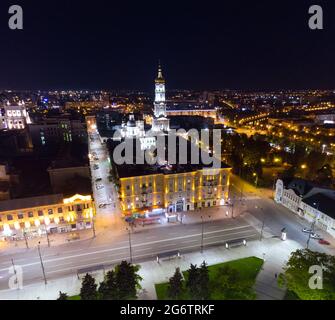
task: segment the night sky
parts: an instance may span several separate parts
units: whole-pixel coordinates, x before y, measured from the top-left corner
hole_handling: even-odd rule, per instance
[[[101,1],[57,0],[37,1],[1,0],[0,9],[0,89],[130,89],[151,90],[159,59],[161,60],[168,89],[270,89],[335,88],[335,6],[331,5],[334,1],[267,0],[247,1],[196,1],[180,0],[175,2],[166,0],[146,1]],[[324,30],[314,32],[308,28],[308,7],[313,4],[322,5],[324,10]],[[13,4],[21,4],[24,12],[24,31],[13,31],[8,28],[8,7]]]

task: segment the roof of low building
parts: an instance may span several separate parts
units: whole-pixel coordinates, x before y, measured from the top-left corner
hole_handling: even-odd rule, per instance
[[[317,185],[310,181],[298,178],[290,177],[292,178],[284,178],[282,179],[285,187],[287,189],[292,189],[297,195],[302,196],[303,196],[309,192],[312,188],[317,187],[315,186]]]
[[[331,195],[327,193],[327,194],[321,192],[312,195],[303,199],[302,201],[312,207],[334,219],[335,219],[335,196],[331,196]]]
[[[18,210],[28,208],[58,204],[62,203],[63,201],[63,195],[61,194],[54,194],[50,195],[25,198],[0,201],[0,212],[15,210]]]

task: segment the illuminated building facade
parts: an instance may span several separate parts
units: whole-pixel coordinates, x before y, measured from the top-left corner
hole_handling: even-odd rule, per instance
[[[177,109],[168,109],[166,112],[168,116],[199,116],[207,118],[213,118],[215,121],[217,118],[217,110],[215,109],[194,109],[196,108],[190,109],[179,109],[175,108]]]
[[[229,180],[231,168],[227,167],[219,169],[210,169],[200,168],[187,171],[179,172],[173,170],[152,174],[143,172],[142,175],[130,177],[124,176],[119,178],[120,186],[121,205],[124,214],[132,214],[136,212],[142,213],[159,212],[159,211],[168,213],[195,210],[199,208],[223,205],[228,198]]]
[[[38,236],[47,233],[58,233],[91,228],[93,219],[95,212],[94,204],[91,195],[81,195],[77,194],[68,198],[64,198],[62,194],[49,195],[36,197],[8,200],[0,202],[0,236],[5,237],[22,238],[25,233],[30,236]]]
[[[157,78],[155,80],[155,92],[154,111],[154,115],[152,123],[152,130],[155,131],[169,131],[169,120],[167,117],[166,109],[165,88],[165,79],[163,78],[161,66],[159,65]]]
[[[24,104],[24,102],[20,103],[20,104],[13,106],[9,104],[5,105],[4,108],[4,114],[0,115],[0,129],[10,129],[8,130],[17,129],[25,129],[27,125],[27,124],[31,124],[31,121],[28,113]]]

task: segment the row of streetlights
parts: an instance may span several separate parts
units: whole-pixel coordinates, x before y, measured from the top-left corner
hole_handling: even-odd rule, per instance
[[[45,285],[47,284],[47,280],[46,276],[45,269],[41,253],[40,246],[40,242],[39,240],[37,247],[40,261]],[[92,225],[93,237],[95,238],[96,236],[94,220],[92,218]],[[28,247],[29,249],[26,232],[24,232],[24,236],[27,249]],[[50,247],[50,243],[49,236],[47,230],[46,231],[47,241],[48,243],[48,247]],[[13,259],[11,259],[13,267],[14,273],[16,276],[16,271]]]
[[[129,247],[130,263],[134,262],[133,261],[132,247],[131,234],[132,231],[130,227],[129,228],[127,227],[126,229],[128,233]],[[202,225],[201,226],[201,239],[200,252],[203,253],[204,241],[204,218],[205,217],[201,216]],[[209,220],[211,217],[209,214],[208,216]]]
[[[47,241],[48,247],[50,247],[51,246],[50,241],[49,234],[46,226],[45,225],[45,230]],[[29,249],[29,245],[27,235],[27,234],[24,230],[23,234],[25,242],[26,248]],[[92,219],[91,224],[92,222],[92,226],[93,238],[97,237],[96,236],[96,233],[94,219]]]

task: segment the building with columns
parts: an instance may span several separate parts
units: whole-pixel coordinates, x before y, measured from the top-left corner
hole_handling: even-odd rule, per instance
[[[190,165],[168,166],[140,166],[138,165],[132,166],[123,165],[118,167],[119,183],[119,190],[121,201],[121,207],[124,215],[132,215],[135,213],[143,214],[162,213],[172,213],[186,211],[191,211],[202,208],[222,205],[227,204],[228,199],[230,174],[231,168],[224,165],[219,169],[212,169],[201,166]]]

